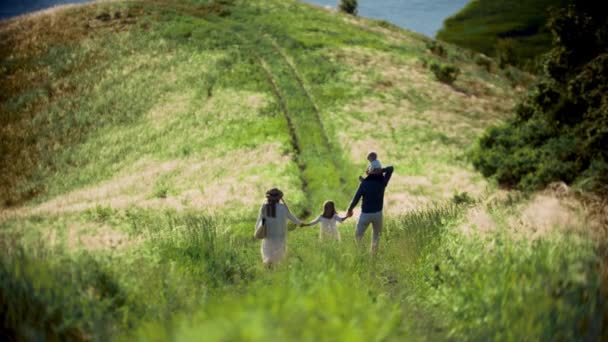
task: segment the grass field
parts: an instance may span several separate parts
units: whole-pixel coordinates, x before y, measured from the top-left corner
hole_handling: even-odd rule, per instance
[[[294,1],[112,1],[60,8],[0,23],[1,129],[0,295],[2,335],[24,339],[115,340],[268,340],[568,340],[605,338],[604,223],[566,188],[528,195],[504,191],[474,172],[467,160],[467,151],[484,129],[508,117],[522,89],[506,77],[474,63],[474,54],[446,44],[447,56],[437,56],[428,50],[428,39],[380,21],[352,17]],[[386,225],[377,257],[353,242],[354,219],[341,226],[343,243],[318,242],[316,227],[290,231],[288,260],[270,272],[261,265],[258,241],[252,240],[253,223],[266,188],[281,187],[292,210],[303,219],[316,216],[324,200],[333,199],[342,213],[357,187],[368,150],[378,151],[380,161],[396,170],[386,194]],[[457,65],[462,72],[453,86],[438,82],[426,65],[435,61]]]

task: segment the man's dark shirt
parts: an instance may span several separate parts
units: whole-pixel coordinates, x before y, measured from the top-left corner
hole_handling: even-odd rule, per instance
[[[361,181],[360,185],[348,209],[352,210],[358,203],[362,196],[362,213],[373,213],[381,211],[383,208],[383,204],[384,192],[393,172],[393,166],[389,166],[382,169],[382,174],[369,175]]]

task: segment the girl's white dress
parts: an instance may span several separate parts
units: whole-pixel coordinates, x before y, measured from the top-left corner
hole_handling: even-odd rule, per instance
[[[338,221],[341,223],[345,220],[341,218],[336,214],[331,218],[327,218],[319,215],[316,219],[309,224],[314,225],[320,223],[319,239],[323,240],[324,236],[330,237],[339,241],[341,241],[341,237],[339,232],[336,226]]]
[[[280,261],[285,257],[287,250],[286,242],[287,220],[288,219],[297,224],[303,223],[297,218],[291,214],[287,206],[281,203],[276,203],[276,217],[267,217],[266,212],[265,204],[260,208],[259,215],[255,227],[255,229],[261,226],[263,218],[265,219],[267,230],[267,234],[266,238],[262,240],[261,249],[262,258],[264,263],[272,262],[273,263]]]

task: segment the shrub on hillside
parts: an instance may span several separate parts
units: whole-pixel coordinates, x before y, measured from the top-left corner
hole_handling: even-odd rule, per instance
[[[534,81],[531,75],[519,69],[514,67],[508,66],[502,70],[502,75],[509,80],[512,86],[515,87],[522,85],[523,86],[528,86]]]
[[[504,68],[510,65],[518,65],[518,59],[516,53],[517,49],[515,40],[510,38],[506,38],[504,39],[499,39],[496,44],[496,57],[500,68]]]
[[[429,60],[425,57],[420,57],[419,56],[418,61],[420,64],[424,69],[428,68],[429,64]]]
[[[347,13],[353,15],[357,15],[357,10],[358,4],[357,0],[341,0],[338,6],[339,10],[345,13]]]
[[[478,66],[483,67],[486,71],[491,72],[492,70],[493,60],[489,57],[483,54],[478,54],[475,58],[475,62]]]
[[[443,45],[438,42],[434,40],[432,40],[426,43],[426,47],[434,54],[440,57],[444,58],[448,55],[447,51]]]
[[[440,82],[445,83],[451,85],[457,78],[460,73],[460,69],[456,66],[452,64],[448,64],[433,62],[430,66],[431,71],[435,74],[435,76]]]
[[[482,138],[473,154],[473,164],[486,176],[494,176],[502,185],[531,190],[541,188],[554,181],[563,181],[567,183],[576,183],[584,189],[608,193],[608,103],[608,15],[597,5],[589,3],[573,3],[568,6],[556,11],[550,22],[550,28],[554,35],[554,48],[548,55],[544,65],[545,77],[534,86],[517,108],[515,118],[500,126],[488,130]]]
[[[234,5],[234,0],[213,0],[206,5],[201,7],[204,13],[207,13],[212,15],[216,15],[221,17],[225,17],[230,16],[231,10],[227,7]]]
[[[468,192],[464,191],[462,192],[455,192],[451,200],[455,205],[466,204],[466,205],[475,203],[475,200]]]

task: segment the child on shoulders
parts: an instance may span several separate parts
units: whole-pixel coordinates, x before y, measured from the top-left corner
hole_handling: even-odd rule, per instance
[[[381,163],[377,158],[377,153],[375,152],[370,152],[367,157],[367,159],[370,163],[368,167],[365,172],[367,176],[375,174],[382,174],[382,167]],[[362,181],[366,178],[359,176],[359,180]]]

